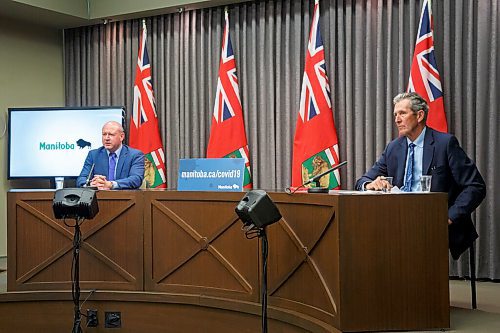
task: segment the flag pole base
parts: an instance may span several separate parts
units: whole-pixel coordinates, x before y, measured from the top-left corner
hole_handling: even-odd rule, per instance
[[[308,188],[308,193],[327,193],[329,192],[329,188],[321,187],[311,187],[313,188]]]

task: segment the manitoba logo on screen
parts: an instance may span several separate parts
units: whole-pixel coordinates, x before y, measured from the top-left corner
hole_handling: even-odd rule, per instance
[[[91,150],[91,143],[83,139],[78,139],[75,143],[65,142],[59,142],[59,141],[54,143],[44,142],[40,142],[39,145],[39,150],[72,150],[76,148],[82,149],[86,147]]]

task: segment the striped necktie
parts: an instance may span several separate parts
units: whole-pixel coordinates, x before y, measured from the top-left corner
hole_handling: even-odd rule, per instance
[[[414,157],[414,149],[416,145],[414,143],[410,143],[409,146],[409,151],[408,162],[404,186],[404,191],[409,192],[411,192],[413,177]]]
[[[115,180],[115,176],[116,158],[116,154],[114,153],[110,153],[109,156],[109,165],[108,176],[108,180],[111,181]]]

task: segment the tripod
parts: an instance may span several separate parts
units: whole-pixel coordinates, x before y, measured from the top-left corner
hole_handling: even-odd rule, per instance
[[[262,297],[261,301],[262,323],[262,333],[267,333],[267,295],[268,297],[267,290],[267,271],[268,249],[268,241],[265,227],[259,230],[259,236],[262,240],[262,251],[261,255],[262,261]]]
[[[72,333],[81,333],[81,306],[79,303],[80,299],[79,262],[79,258],[81,242],[81,232],[80,227],[84,220],[94,218],[99,211],[96,194],[95,190],[88,188],[68,188],[56,190],[53,202],[53,208],[55,219],[63,219],[64,224],[70,228],[74,228],[73,247],[73,257],[71,270],[72,280],[72,297],[74,305],[74,320]],[[75,220],[75,225],[69,225],[66,221],[67,217]]]
[[[268,250],[268,242],[266,230],[265,225],[264,227],[247,230],[245,233],[246,239],[252,239],[257,237],[262,239],[261,260],[262,258],[262,279],[261,286],[262,290],[261,297],[261,321],[262,333],[267,333],[268,329],[267,320],[267,272]]]
[[[84,222],[85,218],[75,217],[75,222],[74,226],[68,225],[64,219],[64,224],[69,227],[74,227],[73,248],[73,257],[71,270],[72,282],[72,298],[74,306],[74,320],[73,324],[72,333],[82,333],[81,324],[81,316],[82,316],[80,308],[80,293],[79,258],[81,242],[81,234],[80,225]]]
[[[262,332],[267,333],[267,270],[268,248],[268,241],[266,231],[266,226],[270,225],[279,221],[282,217],[278,209],[264,190],[252,190],[246,194],[234,210],[244,225],[241,229],[245,231],[245,235],[247,239],[252,239],[256,237],[262,238],[262,281],[261,285],[262,291],[261,301],[262,315]]]

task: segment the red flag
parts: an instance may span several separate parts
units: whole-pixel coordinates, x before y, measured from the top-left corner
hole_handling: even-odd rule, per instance
[[[229,22],[228,13],[226,10],[225,15],[225,25],[223,37],[222,50],[214,109],[212,118],[211,131],[207,151],[207,158],[222,158],[226,157],[241,158],[245,159],[244,189],[252,189],[252,183],[249,158],[249,151],[245,131],[242,107],[239,94],[239,87],[236,72],[236,64],[229,33]]]
[[[145,177],[146,187],[151,188],[166,188],[166,172],[164,150],[159,129],[158,120],[155,108],[153,89],[151,81],[151,68],[146,46],[146,37],[147,35],[145,21],[143,24],[139,44],[138,61],[136,69],[136,74],[134,86],[134,97],[133,112],[131,120],[129,143],[131,147],[141,150],[145,155]]]
[[[301,91],[299,115],[297,121],[293,149],[292,180],[292,186],[297,187],[313,177],[325,171],[339,163],[338,142],[331,104],[329,83],[326,71],[324,48],[320,33],[319,20],[319,4],[316,0],[305,62],[305,67]],[[340,189],[340,174],[338,170],[322,177],[320,183],[322,187],[327,187],[331,189]]]
[[[425,0],[423,5],[411,69],[408,90],[410,92],[415,92],[422,96],[429,104],[429,110],[427,120],[427,125],[432,128],[442,132],[447,132],[448,130],[446,117],[444,109],[444,104],[443,91],[435,57],[433,37],[433,21],[430,0]]]

